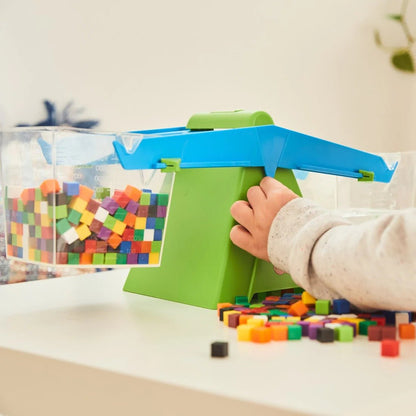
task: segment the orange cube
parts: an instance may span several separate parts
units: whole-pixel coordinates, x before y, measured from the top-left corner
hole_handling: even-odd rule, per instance
[[[107,241],[108,245],[115,249],[119,246],[122,241],[122,238],[118,235],[116,233],[112,233]]]
[[[41,185],[40,186],[41,191],[44,197],[51,193],[56,193],[60,191],[61,189],[60,185],[56,179],[50,179],[43,181]]]
[[[150,241],[142,241],[141,248],[141,253],[150,253],[151,251],[151,246],[152,242]]]
[[[138,202],[141,196],[142,193],[143,192],[133,186],[127,185],[124,191],[124,192],[128,197],[136,202]]]
[[[256,315],[245,314],[241,314],[239,322],[241,326],[242,325],[247,324],[248,320],[253,318]]]
[[[401,339],[415,339],[416,333],[416,326],[410,323],[407,324],[403,323],[404,324],[399,324],[399,335]]]
[[[89,201],[93,195],[94,194],[94,190],[84,185],[79,185],[79,194],[78,196],[82,199],[86,201]]]
[[[136,216],[130,212],[129,211],[126,215],[126,216],[123,221],[126,225],[133,228],[135,224]]]
[[[87,253],[85,252],[80,254],[80,259],[79,264],[92,264],[92,253]]]
[[[253,342],[262,343],[266,343],[271,341],[271,327],[260,326],[258,327],[254,327],[251,332],[251,339]]]
[[[306,314],[308,311],[308,307],[301,301],[295,302],[297,303],[292,304],[288,310],[288,313],[291,315],[299,317]]]
[[[220,309],[231,306],[234,306],[230,303],[226,302],[224,303],[218,303],[217,306],[217,316],[220,316]]]
[[[288,339],[288,329],[287,325],[272,325],[270,326],[271,330],[271,336],[272,340],[279,341]]]

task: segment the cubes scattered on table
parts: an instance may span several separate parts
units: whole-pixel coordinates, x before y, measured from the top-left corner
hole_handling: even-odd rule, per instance
[[[379,311],[375,313],[361,312],[351,313],[349,302],[342,299],[337,299],[333,301],[317,299],[312,304],[308,294],[283,290],[280,295],[263,296],[256,296],[256,301],[251,304],[245,296],[236,296],[233,303],[221,303],[217,305],[217,312],[220,320],[231,329],[236,329],[238,341],[251,342],[260,344],[298,340],[308,338],[306,342],[317,341],[322,344],[351,343],[357,335],[360,337],[365,336],[368,341],[380,341],[381,356],[392,357],[398,356],[400,345],[396,338],[398,332],[401,340],[414,340],[416,336],[416,323],[412,322],[396,324],[396,313],[389,311]],[[415,314],[400,311],[403,321],[410,321],[416,318]],[[348,312],[329,314],[331,310],[335,312]],[[326,315],[322,314],[324,310],[328,312]]]

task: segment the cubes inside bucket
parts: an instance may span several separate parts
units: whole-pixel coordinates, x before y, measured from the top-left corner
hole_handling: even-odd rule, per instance
[[[3,134],[2,152],[4,199],[8,256],[28,261],[57,265],[96,266],[156,266],[160,263],[174,174],[154,170],[138,171],[126,171],[119,164],[112,145],[114,140],[128,141],[133,144],[141,139],[139,134],[106,134],[70,129],[30,129],[14,129]]]

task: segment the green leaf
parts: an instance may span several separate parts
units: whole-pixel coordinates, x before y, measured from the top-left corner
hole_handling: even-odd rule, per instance
[[[378,30],[374,30],[374,40],[377,46],[382,46],[381,38],[380,34]]]
[[[404,50],[400,50],[395,52],[391,57],[391,61],[394,67],[402,71],[410,72],[414,73],[415,72],[414,68],[413,59],[409,51],[410,50],[405,49]]]
[[[388,18],[392,20],[399,21],[400,23],[403,19],[403,15],[399,14],[388,14],[387,17]]]

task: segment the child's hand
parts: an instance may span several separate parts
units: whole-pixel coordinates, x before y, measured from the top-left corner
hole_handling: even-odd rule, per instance
[[[230,237],[233,243],[258,258],[269,261],[267,249],[268,238],[271,225],[276,215],[284,205],[298,196],[288,188],[276,180],[270,177],[264,177],[258,186],[254,186],[249,189],[247,193],[248,202],[240,200],[231,205],[230,213],[239,224],[233,227],[230,233]]]

